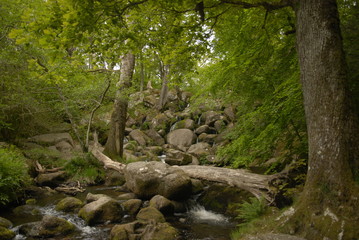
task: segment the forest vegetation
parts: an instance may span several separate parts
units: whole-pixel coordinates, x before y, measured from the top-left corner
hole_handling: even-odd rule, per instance
[[[234,0],[116,0],[110,1],[89,0],[0,0],[0,206],[12,203],[26,185],[30,184],[34,169],[30,167],[28,156],[51,154],[33,151],[24,155],[23,140],[39,134],[68,131],[84,153],[72,159],[53,162],[50,158],[40,161],[44,167],[64,167],[75,178],[94,183],[104,175],[102,167],[88,150],[94,130],[99,134],[99,142],[105,146],[105,154],[117,161],[126,163],[123,157],[123,141],[125,137],[126,119],[137,114],[143,116],[166,111],[169,91],[191,93],[190,108],[192,112],[224,106],[232,106],[235,110],[234,125],[225,137],[226,142],[216,150],[217,166],[228,168],[260,169],[264,175],[279,173],[289,166],[297,170],[293,186],[282,186],[290,199],[283,207],[295,206],[296,212],[284,226],[271,226],[267,207],[263,201],[252,198],[250,202],[244,202],[238,216],[250,223],[245,227],[259,229],[263,222],[269,223],[262,230],[296,234],[309,239],[355,239],[359,238],[357,207],[359,203],[359,124],[358,119],[359,99],[359,2],[355,0],[250,0],[246,1]],[[160,94],[157,105],[153,109],[135,108],[130,104],[134,97],[148,88],[157,89]],[[110,122],[107,126],[99,119],[106,114]],[[340,220],[332,222],[328,218],[328,211]],[[141,127],[145,129],[149,123],[145,121]],[[345,238],[338,238],[343,231]]]

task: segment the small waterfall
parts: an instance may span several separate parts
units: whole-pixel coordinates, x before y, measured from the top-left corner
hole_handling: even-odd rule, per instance
[[[190,219],[194,222],[199,223],[204,223],[216,225],[220,225],[227,224],[230,222],[228,218],[224,215],[207,210],[202,206],[197,203],[192,206],[188,212],[188,215]]]
[[[159,158],[161,162],[165,163],[166,157],[166,155],[164,154],[157,157]]]

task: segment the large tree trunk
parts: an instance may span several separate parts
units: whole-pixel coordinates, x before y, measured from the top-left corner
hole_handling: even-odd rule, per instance
[[[295,10],[297,18],[297,43],[307,125],[309,146],[309,158],[307,178],[298,209],[304,216],[300,216],[302,224],[312,225],[306,229],[306,236],[310,239],[316,239],[319,232],[333,240],[341,232],[346,236],[342,239],[351,239],[351,235],[343,230],[350,222],[344,220],[345,216],[350,216],[350,205],[354,202],[353,194],[356,188],[350,166],[354,166],[358,154],[357,147],[358,143],[352,144],[354,139],[358,139],[358,122],[352,110],[349,97],[345,58],[342,46],[342,40],[339,25],[339,19],[336,0],[299,0]],[[333,222],[327,225],[314,219],[319,217],[331,216]]]
[[[118,89],[116,93],[116,97],[114,105],[114,109],[111,118],[109,135],[105,147],[105,152],[111,157],[123,157],[123,145],[124,135],[126,123],[128,102],[128,90],[131,85],[131,81],[133,73],[135,62],[135,56],[131,53],[127,53],[122,59],[120,80],[117,84]]]

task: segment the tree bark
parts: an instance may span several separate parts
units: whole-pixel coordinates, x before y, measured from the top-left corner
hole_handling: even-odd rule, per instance
[[[123,147],[124,133],[126,124],[128,101],[128,91],[130,87],[135,63],[135,56],[131,53],[127,53],[122,60],[121,73],[119,81],[117,84],[118,89],[116,93],[116,97],[114,105],[114,109],[111,118],[109,135],[105,147],[105,152],[111,157],[123,157]]]
[[[168,92],[168,80],[170,68],[170,65],[166,64],[165,65],[161,64],[161,75],[162,85],[160,95],[159,104],[158,109],[161,110],[163,109],[167,102]]]
[[[342,43],[337,5],[335,0],[300,0],[295,7],[297,22],[297,44],[308,134],[309,154],[307,177],[305,186],[297,205],[297,212],[291,221],[298,225],[298,219],[301,225],[300,227],[308,239],[321,239],[325,238],[332,239],[351,239],[359,234],[356,226],[359,218],[355,217],[355,205],[358,206],[357,192],[357,186],[354,182],[351,167],[357,167],[358,147],[358,120],[355,115],[351,104],[345,59]]]
[[[357,149],[351,146],[352,138],[357,139],[358,122],[352,110],[349,97],[348,82],[344,52],[342,46],[342,40],[339,25],[339,19],[336,0],[301,0],[296,10],[297,20],[297,45],[299,57],[301,78],[304,98],[305,111],[308,131],[309,151],[309,160],[307,178],[305,190],[322,185],[340,195],[354,179],[349,164],[354,162],[353,156],[357,156]]]

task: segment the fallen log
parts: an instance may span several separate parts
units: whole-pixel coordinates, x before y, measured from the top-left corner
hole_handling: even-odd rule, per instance
[[[188,165],[184,166],[176,166],[186,172],[191,178],[197,179],[226,184],[230,186],[237,187],[241,189],[245,190],[251,193],[258,198],[264,198],[270,203],[274,202],[274,195],[270,188],[270,182],[278,176],[272,175],[264,175],[256,174],[244,169],[234,169],[219,167],[199,165]]]

